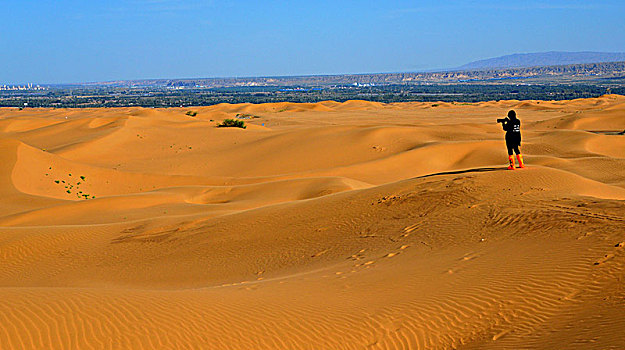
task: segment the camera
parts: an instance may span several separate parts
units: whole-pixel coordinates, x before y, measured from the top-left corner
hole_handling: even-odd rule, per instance
[[[503,118],[497,119],[497,123],[503,123],[509,121],[509,118],[505,117],[507,118]]]

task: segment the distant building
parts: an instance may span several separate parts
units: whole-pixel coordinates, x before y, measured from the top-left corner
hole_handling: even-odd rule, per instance
[[[31,90],[33,91],[42,90],[46,90],[48,89],[39,85],[34,85],[31,83],[29,83],[25,85],[4,85],[0,86],[0,91],[27,91]]]

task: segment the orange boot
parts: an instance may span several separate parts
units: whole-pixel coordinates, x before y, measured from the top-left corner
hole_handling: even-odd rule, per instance
[[[513,155],[509,155],[509,167],[506,169],[510,170],[514,170],[515,168],[514,158]]]
[[[524,164],[522,155],[520,154],[518,154],[516,155],[518,163],[518,168],[524,168]]]

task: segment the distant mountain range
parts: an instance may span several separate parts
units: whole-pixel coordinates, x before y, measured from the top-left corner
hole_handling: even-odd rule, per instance
[[[514,54],[475,61],[455,68],[416,72],[322,75],[298,76],[274,76],[168,79],[148,79],[77,83],[71,84],[48,84],[49,87],[92,86],[185,88],[259,87],[267,86],[286,87],[309,87],[333,85],[352,85],[356,86],[367,85],[453,83],[530,83],[534,84],[555,83],[571,83],[608,82],[612,84],[625,84],[625,53],[595,52],[552,52]]]
[[[124,81],[116,81],[79,84],[85,86],[144,87],[151,87],[171,89],[195,89],[237,87],[324,87],[336,85],[345,86],[367,86],[397,84],[456,84],[461,83],[496,84],[519,84],[523,83],[538,84],[604,83],[615,84],[625,84],[625,60],[618,62],[591,63],[560,65],[504,68],[488,68],[433,72],[417,72],[395,73],[330,75],[265,77],[213,78],[173,79],[155,79]]]
[[[553,51],[549,52],[515,54],[480,60],[468,63],[452,70],[465,70],[518,68],[527,67],[550,66],[593,63],[612,62],[625,61],[625,53],[595,52],[564,52]]]

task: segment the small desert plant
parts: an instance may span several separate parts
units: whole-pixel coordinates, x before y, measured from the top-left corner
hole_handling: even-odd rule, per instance
[[[244,122],[240,120],[230,119],[224,119],[222,123],[217,125],[219,127],[236,127],[245,129],[246,127],[245,123]]]
[[[186,115],[193,117],[194,117],[198,114],[197,113],[196,111],[188,111],[187,110]]]

